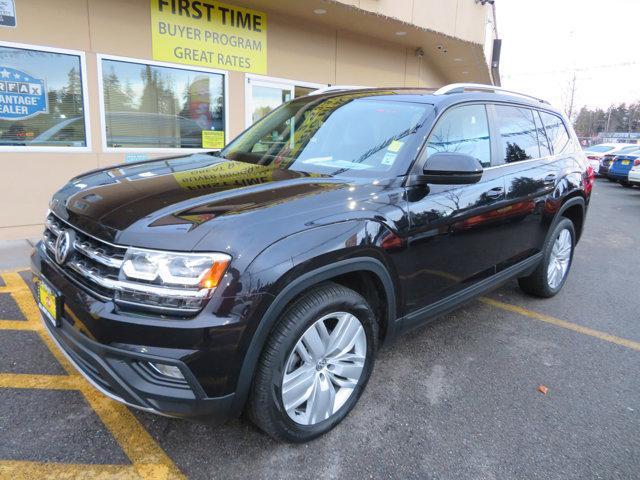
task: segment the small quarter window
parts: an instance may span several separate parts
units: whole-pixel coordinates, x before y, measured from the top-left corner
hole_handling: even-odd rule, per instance
[[[558,154],[563,152],[569,143],[570,138],[565,125],[561,118],[555,115],[544,112],[540,112],[541,117],[545,127],[546,132],[553,149],[554,154]]]
[[[496,107],[497,124],[503,158],[506,163],[511,163],[540,157],[540,152],[536,127],[532,110],[526,108],[498,105]]]
[[[540,112],[534,112],[534,116],[538,137],[541,157],[544,157],[552,155],[551,142],[543,125],[540,116]]]
[[[490,139],[486,109],[484,105],[466,105],[453,108],[445,113],[436,125],[429,138],[427,146],[427,156],[440,152],[452,152],[470,155],[478,159],[485,168],[491,165],[491,156]]]

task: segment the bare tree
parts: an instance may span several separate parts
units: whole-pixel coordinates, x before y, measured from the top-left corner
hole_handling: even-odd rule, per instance
[[[576,98],[576,75],[575,71],[574,71],[563,94],[563,99],[564,111],[568,119],[569,119],[572,123],[576,114],[576,107],[575,102]]]

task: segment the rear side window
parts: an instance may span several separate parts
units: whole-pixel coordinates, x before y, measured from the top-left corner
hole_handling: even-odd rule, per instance
[[[532,110],[526,108],[498,105],[496,105],[497,128],[499,135],[501,147],[501,154],[505,162],[509,163],[538,158],[540,157],[540,153],[536,125]]]
[[[436,125],[429,138],[427,149],[427,156],[440,152],[452,152],[470,155],[478,159],[484,167],[490,166],[491,160],[491,154],[489,130],[486,109],[484,105],[464,105],[452,109],[444,113]]]
[[[544,112],[540,112],[547,136],[552,147],[555,155],[563,152],[569,143],[570,138],[565,125],[561,118],[555,115]]]

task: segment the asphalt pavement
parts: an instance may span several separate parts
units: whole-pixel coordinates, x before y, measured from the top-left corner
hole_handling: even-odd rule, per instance
[[[392,348],[381,352],[368,387],[354,411],[338,427],[324,437],[304,445],[278,444],[242,419],[214,428],[125,409],[62,377],[69,372],[60,357],[51,352],[25,305],[26,298],[0,292],[0,479],[9,472],[56,477],[67,474],[90,479],[106,472],[124,478],[184,475],[192,479],[228,478],[357,478],[486,479],[634,479],[640,476],[640,316],[638,285],[640,266],[640,188],[628,189],[604,180],[597,180],[583,237],[577,248],[570,276],[562,292],[553,299],[535,299],[521,293],[514,281],[476,301],[400,339]],[[146,462],[162,469],[150,470],[139,466]],[[36,375],[40,383],[30,384],[29,375]],[[1,328],[7,320],[17,329]],[[35,326],[20,330],[20,322]],[[542,385],[548,388],[546,395],[537,390]]]

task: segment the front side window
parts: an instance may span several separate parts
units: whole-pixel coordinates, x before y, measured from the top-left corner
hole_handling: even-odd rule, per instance
[[[555,115],[544,112],[540,112],[541,117],[544,124],[547,136],[555,154],[561,153],[565,149],[569,142],[570,138],[565,125],[561,118]]]
[[[427,113],[433,108],[429,105],[408,103],[376,98],[376,93],[351,93],[327,98],[319,96],[305,96],[285,104],[255,124],[220,153],[227,159],[275,168],[330,175],[350,175],[370,177],[402,168],[400,158],[407,150],[406,145],[413,140]]]
[[[79,147],[87,147],[82,77],[82,63],[79,55],[10,47],[0,45],[0,146]]]
[[[491,154],[489,130],[486,109],[485,105],[466,105],[464,106],[456,107],[446,112],[437,123],[429,138],[427,146],[427,156],[440,152],[455,152],[470,155],[478,159],[485,168],[491,165]]]
[[[510,106],[496,105],[497,126],[501,147],[501,154],[505,162],[509,163],[538,158],[540,157],[540,153],[536,128],[536,124],[534,120],[533,111],[527,108],[515,107]]]
[[[153,148],[222,148],[224,144],[225,120],[225,103],[224,76],[220,74],[106,59],[102,59],[102,79],[106,136],[106,147]]]

